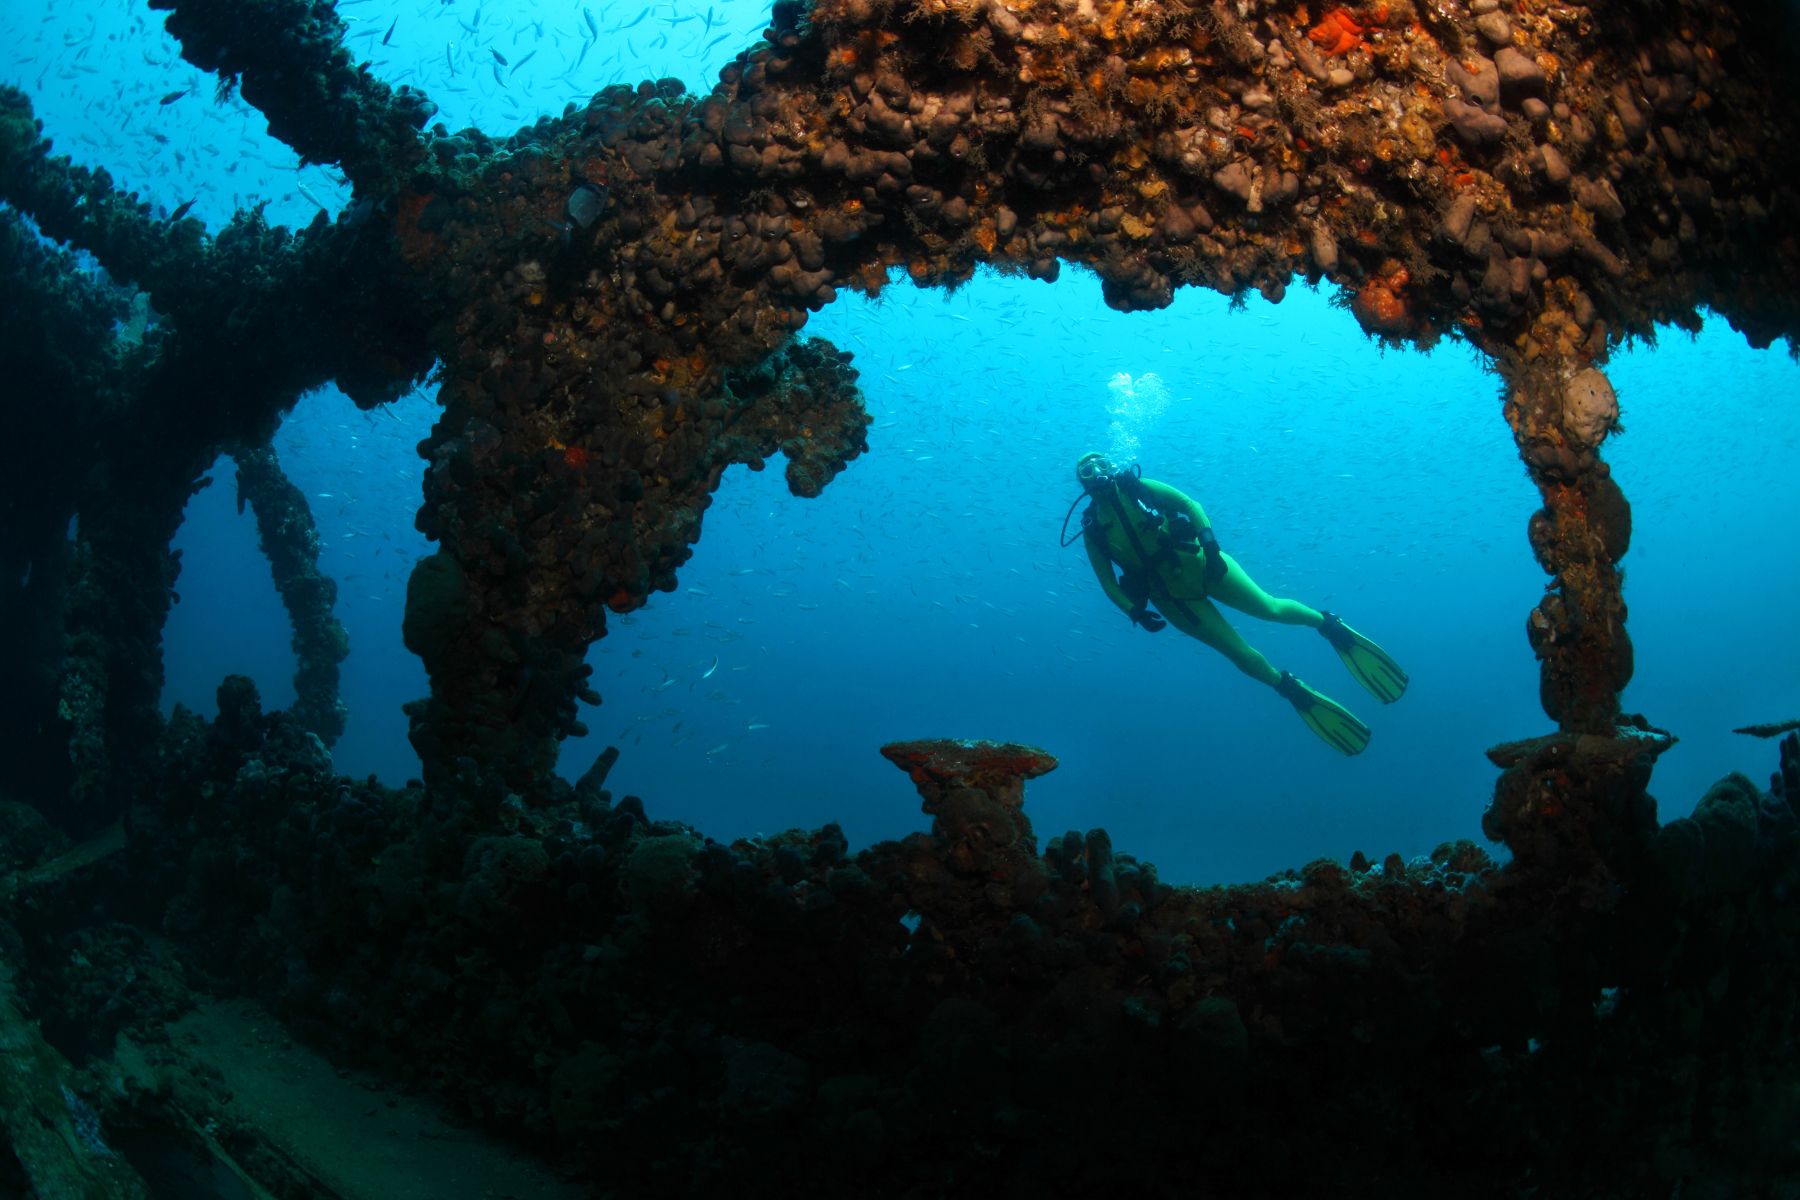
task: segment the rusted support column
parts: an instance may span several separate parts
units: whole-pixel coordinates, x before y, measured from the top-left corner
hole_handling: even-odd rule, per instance
[[[255,513],[259,539],[292,628],[292,646],[296,659],[294,716],[305,729],[319,736],[329,748],[345,730],[347,708],[339,694],[339,665],[349,654],[348,634],[334,614],[337,584],[318,569],[320,538],[304,494],[287,478],[270,444],[232,449],[237,464],[238,512],[248,503]]]
[[[113,477],[106,488],[91,493],[80,514],[63,600],[62,671],[56,712],[67,732],[71,774],[64,806],[51,814],[65,830],[81,834],[108,823],[147,790],[155,771],[156,739],[163,726],[158,704],[164,680],[161,653],[162,631],[174,597],[181,556],[168,548],[182,521],[186,502],[203,484],[174,479],[148,462],[141,472]]]
[[[1618,564],[1630,545],[1631,509],[1598,450],[1618,422],[1618,404],[1610,383],[1596,366],[1576,367],[1565,361],[1502,364],[1509,389],[1504,413],[1528,470],[1545,503],[1531,519],[1528,534],[1536,559],[1552,581],[1528,622],[1529,639],[1540,663],[1540,701],[1547,715],[1568,732],[1610,734],[1619,711],[1618,694],[1632,678],[1633,662]]]
[[[558,741],[583,733],[576,702],[600,703],[587,685],[586,649],[605,631],[605,612],[637,609],[652,591],[675,589],[675,572],[699,537],[702,516],[727,467],[738,462],[759,470],[777,450],[787,455],[787,484],[795,495],[811,497],[866,447],[867,418],[848,357],[821,340],[791,343],[752,369],[722,374],[710,356],[720,348],[692,331],[671,329],[670,355],[647,361],[627,343],[592,358],[571,334],[566,313],[540,313],[526,323],[511,355],[491,355],[473,342],[468,370],[445,383],[446,415],[423,446],[431,461],[419,527],[444,547],[418,564],[409,583],[404,636],[431,676],[432,696],[409,706],[413,739],[430,784],[451,784],[461,757],[531,803],[550,799]],[[610,386],[613,411],[600,423],[574,409],[545,409],[538,388],[582,390]],[[492,789],[461,789],[466,797],[491,808]]]
[[[1633,664],[1619,562],[1630,546],[1631,507],[1599,452],[1605,438],[1619,426],[1617,397],[1601,369],[1576,356],[1507,354],[1499,362],[1507,388],[1504,413],[1524,462],[1545,503],[1529,521],[1528,534],[1535,556],[1552,581],[1527,620],[1527,634],[1540,666],[1540,703],[1562,732],[1490,749],[1489,758],[1504,770],[1483,823],[1489,836],[1506,841],[1523,864],[1570,873],[1580,872],[1598,905],[1612,902],[1616,878],[1632,871],[1655,824],[1655,806],[1647,791],[1654,760],[1676,740],[1640,717],[1620,714],[1619,694],[1631,678]],[[1568,326],[1554,318],[1539,323],[1540,329]],[[1604,346],[1603,326],[1593,340]]]
[[[69,789],[73,770],[68,742],[69,725],[57,715],[64,677],[63,640],[65,610],[76,553],[69,526],[95,482],[90,456],[106,428],[109,400],[127,377],[113,326],[131,319],[127,295],[82,273],[71,255],[44,244],[15,209],[0,209],[0,376],[6,436],[0,442],[0,663],[5,663],[9,682],[0,693],[0,793],[52,811]]]

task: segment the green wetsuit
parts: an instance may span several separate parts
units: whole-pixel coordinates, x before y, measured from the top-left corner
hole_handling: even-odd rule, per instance
[[[1175,627],[1225,654],[1240,670],[1268,686],[1275,686],[1280,674],[1237,632],[1212,603],[1213,599],[1254,617],[1279,623],[1317,628],[1324,622],[1321,612],[1293,600],[1275,598],[1264,592],[1229,554],[1221,553],[1226,573],[1209,583],[1206,578],[1206,558],[1195,543],[1180,544],[1167,530],[1170,514],[1185,513],[1197,531],[1211,528],[1201,506],[1179,490],[1154,480],[1138,481],[1157,514],[1150,513],[1119,483],[1096,490],[1082,536],[1091,564],[1107,596],[1128,615],[1147,601]]]

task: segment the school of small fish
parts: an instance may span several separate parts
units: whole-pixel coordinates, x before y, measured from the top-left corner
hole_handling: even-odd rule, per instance
[[[1,78],[25,88],[60,151],[107,170],[173,219],[191,216],[216,231],[238,212],[264,203],[269,221],[303,227],[319,212],[334,218],[350,200],[347,182],[331,166],[301,164],[289,148],[268,136],[262,115],[234,93],[221,94],[216,78],[189,65],[142,0],[9,0],[0,6]],[[389,85],[409,84],[427,91],[440,108],[436,119],[452,131],[471,126],[498,137],[614,84],[668,76],[704,92],[731,56],[756,42],[767,20],[767,4],[674,0],[571,3],[559,0],[337,0],[351,53]]]

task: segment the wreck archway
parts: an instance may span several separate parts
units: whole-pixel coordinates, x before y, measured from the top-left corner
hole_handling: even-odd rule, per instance
[[[1483,18],[1379,5],[1362,16],[1277,7],[1078,14],[1074,31],[1033,11],[924,4],[902,12],[860,1],[774,6],[765,43],[736,58],[704,100],[668,80],[610,89],[499,144],[475,130],[419,137],[433,104],[410,84],[393,91],[353,64],[340,21],[284,24],[271,47],[216,5],[159,0],[188,60],[238,81],[280,137],[309,158],[336,162],[372,203],[312,237],[391,257],[409,292],[368,302],[411,321],[345,322],[328,373],[373,405],[434,348],[446,362],[448,414],[432,437],[422,529],[444,546],[416,572],[405,632],[432,674],[433,696],[415,708],[414,737],[440,784],[471,762],[502,785],[484,810],[543,776],[586,691],[578,655],[616,614],[671,586],[723,467],[785,450],[795,491],[814,495],[862,446],[853,381],[829,351],[784,344],[784,333],[841,287],[871,288],[894,265],[921,282],[953,285],[987,262],[1050,278],[1064,261],[1090,266],[1117,308],[1159,307],[1183,285],[1276,297],[1298,276],[1343,286],[1364,329],[1425,344],[1455,328],[1499,357],[1512,390],[1505,413],[1547,504],[1532,526],[1532,549],[1558,583],[1531,623],[1545,710],[1567,735],[1609,737],[1628,758],[1641,728],[1619,741],[1617,693],[1632,671],[1614,567],[1628,540],[1628,507],[1596,453],[1616,411],[1597,362],[1620,335],[1660,319],[1692,324],[1695,302],[1712,302],[1765,343],[1789,326],[1780,288],[1749,285],[1769,268],[1720,229],[1759,227],[1784,200],[1783,112],[1758,128],[1768,153],[1714,138],[1709,116],[1758,99],[1764,63],[1742,35],[1767,13],[1713,13],[1710,26],[1616,46],[1569,12]],[[104,199],[108,180],[56,164],[21,172],[10,191],[52,230],[82,230],[139,265],[154,294],[200,318],[206,293],[154,267],[162,243],[137,222],[90,215],[70,198],[85,188]],[[283,54],[308,56],[369,118],[318,111],[300,80],[264,68]],[[9,159],[41,157],[22,97],[8,96]],[[1518,762],[1567,749],[1554,741],[1514,749]],[[1001,47],[1021,68],[995,72]]]
[[[852,351],[871,413],[870,448],[818,498],[796,505],[771,471],[727,475],[676,590],[621,619],[590,655],[603,706],[583,713],[592,735],[565,748],[564,769],[576,775],[607,742],[624,750],[607,784],[720,839],[840,821],[855,846],[923,826],[914,805],[870,748],[893,738],[964,731],[1051,747],[1063,766],[1032,786],[1032,815],[1042,835],[1103,826],[1178,882],[1257,877],[1296,861],[1364,849],[1420,854],[1450,835],[1473,835],[1472,814],[1430,811],[1436,797],[1481,795],[1493,776],[1475,752],[1512,734],[1535,704],[1531,671],[1518,655],[1518,615],[1536,599],[1532,563],[1516,532],[1531,493],[1494,431],[1495,384],[1464,347],[1446,344],[1428,356],[1386,354],[1320,294],[1296,288],[1279,307],[1253,297],[1242,313],[1214,293],[1183,292],[1166,311],[1124,314],[1105,308],[1093,277],[1074,270],[1052,285],[985,274],[948,297],[894,283],[874,302],[848,295],[812,318],[807,329]],[[1197,642],[1132,630],[1102,596],[1079,547],[1057,548],[1075,456],[1110,439],[1109,376],[1159,373],[1172,398],[1165,413],[1136,429],[1145,471],[1194,491],[1232,552],[1269,588],[1351,614],[1419,668],[1407,702],[1378,712],[1314,635],[1234,617],[1254,645],[1363,714],[1378,729],[1372,750],[1350,764],[1315,741],[1285,705]],[[1408,637],[1454,600],[1445,551],[1473,538],[1487,547],[1461,658],[1517,701],[1510,715],[1423,667],[1448,655],[1436,641]],[[1443,424],[1435,457],[1417,454],[1420,426]],[[845,800],[889,795],[891,807]]]
[[[566,748],[563,770],[576,774],[609,742],[624,750],[608,786],[721,839],[840,821],[854,846],[921,827],[908,795],[888,807],[844,801],[896,791],[872,746],[896,737],[969,730],[1053,748],[1063,766],[1031,787],[1031,813],[1041,836],[1100,826],[1180,883],[1257,877],[1298,861],[1396,850],[1409,857],[1452,837],[1472,837],[1494,770],[1477,752],[1542,721],[1519,627],[1542,587],[1520,529],[1535,497],[1496,427],[1499,383],[1464,344],[1444,343],[1429,353],[1383,351],[1319,293],[1295,288],[1279,307],[1253,298],[1241,313],[1213,293],[1185,292],[1164,312],[1119,314],[1101,306],[1093,279],[1072,271],[1052,286],[985,275],[947,297],[894,283],[873,303],[848,295],[813,317],[807,329],[852,351],[872,415],[870,450],[815,500],[796,505],[772,470],[727,474],[678,588],[621,620],[589,656],[604,704],[583,714],[593,733]],[[1143,430],[1145,469],[1169,479],[1186,472],[1232,550],[1276,587],[1355,616],[1415,668],[1408,699],[1384,710],[1362,695],[1316,638],[1238,618],[1252,642],[1367,717],[1377,729],[1371,750],[1349,764],[1319,747],[1282,706],[1196,644],[1126,628],[1097,590],[1078,549],[1055,550],[1054,527],[1072,497],[1067,458],[1106,438],[1109,372],[1160,370],[1175,400],[1157,428]],[[1726,765],[1757,769],[1752,748],[1708,738],[1705,756],[1679,746],[1654,790],[1675,798],[1697,796]],[[1714,376],[1762,363],[1780,380],[1784,363],[1717,325],[1702,348]],[[1689,344],[1673,332],[1661,346],[1621,354],[1626,419],[1664,397],[1635,398],[1638,382]],[[1636,434],[1625,487],[1652,487],[1686,434]],[[1676,687],[1639,683],[1625,703],[1655,714]],[[1644,664],[1675,648],[1661,636],[1639,645]],[[1702,377],[1692,361],[1671,368],[1690,388]]]

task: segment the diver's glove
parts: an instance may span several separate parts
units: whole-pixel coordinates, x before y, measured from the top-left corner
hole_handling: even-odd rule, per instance
[[[1207,584],[1215,583],[1224,577],[1228,571],[1217,538],[1210,526],[1200,529],[1198,540],[1205,557],[1205,563],[1203,569],[1203,578]]]
[[[1133,624],[1140,626],[1150,632],[1156,632],[1162,630],[1167,624],[1166,620],[1158,614],[1151,612],[1145,604],[1139,604],[1127,613],[1128,617]]]

